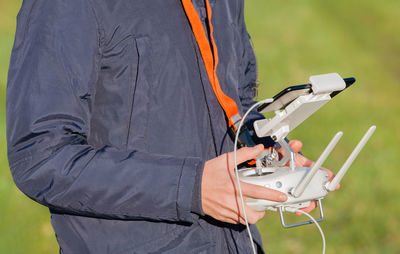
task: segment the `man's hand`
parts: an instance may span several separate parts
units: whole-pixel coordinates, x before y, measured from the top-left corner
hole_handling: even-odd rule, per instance
[[[308,167],[312,167],[314,164],[314,162],[308,159],[299,153],[301,150],[303,145],[301,141],[297,140],[291,140],[290,142],[289,140],[289,145],[296,154],[296,166]],[[308,213],[312,211],[317,206],[317,202],[316,201],[312,201],[309,207],[303,208],[299,209]],[[327,173],[329,177],[329,181],[330,181],[334,178],[334,174],[329,170],[325,168],[321,167],[321,169],[325,170]],[[340,185],[339,184],[336,188],[337,191],[340,187]],[[303,215],[300,213],[296,212],[297,215]],[[279,151],[283,153],[283,149]]]
[[[236,178],[234,171],[234,159],[233,152],[219,156],[206,162],[205,165],[202,178],[201,192],[202,206],[204,213],[220,221],[236,224],[238,223],[245,224]],[[248,197],[258,199],[263,199],[281,202],[287,201],[287,197],[284,193],[264,187],[241,182],[242,191],[244,198]],[[253,159],[264,150],[263,145],[258,145],[251,148],[246,147],[237,150],[237,164]],[[245,204],[245,210],[249,224],[254,224],[265,216],[265,212],[256,211],[249,207]]]

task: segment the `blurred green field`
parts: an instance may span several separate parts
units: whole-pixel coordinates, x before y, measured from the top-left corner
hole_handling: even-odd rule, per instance
[[[291,133],[290,139],[301,139],[304,144],[303,153],[314,160],[336,132],[343,129],[344,136],[325,166],[337,171],[367,128],[373,124],[377,125],[376,133],[342,182],[342,190],[329,195],[325,202],[326,220],[321,223],[327,239],[327,253],[400,253],[400,182],[398,173],[400,148],[400,99],[400,0],[331,1],[311,0],[296,1],[252,0],[246,2],[246,19],[258,59],[260,80],[259,99],[270,97],[287,86],[306,82],[311,75],[338,71],[344,77],[353,76],[357,78],[356,84],[335,99]],[[47,209],[35,203],[21,193],[13,184],[6,160],[5,121],[5,92],[8,64],[15,28],[15,18],[22,0],[0,0],[0,232],[0,253],[58,253],[58,248],[50,223]],[[268,212],[266,217],[259,223],[266,251],[270,253],[321,253],[322,244],[319,233],[313,225],[292,229],[282,229],[277,213]],[[298,220],[293,215],[288,220]]]

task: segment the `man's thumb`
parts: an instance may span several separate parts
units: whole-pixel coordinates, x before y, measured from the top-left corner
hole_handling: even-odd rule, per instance
[[[260,144],[253,147],[245,147],[238,150],[237,151],[236,158],[237,156],[237,164],[240,164],[246,161],[253,159],[262,152],[263,152],[264,148],[265,147],[261,144]],[[233,160],[233,151],[231,154],[232,162]]]

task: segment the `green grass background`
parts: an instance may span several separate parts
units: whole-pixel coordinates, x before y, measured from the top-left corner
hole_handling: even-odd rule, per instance
[[[377,125],[376,133],[344,179],[341,190],[330,194],[325,201],[326,220],[321,223],[327,238],[327,253],[400,253],[400,176],[399,172],[400,136],[400,4],[400,0],[364,1],[345,0],[327,1],[318,0],[288,1],[268,0],[247,0],[246,5],[246,19],[258,59],[260,80],[259,99],[270,97],[287,86],[306,82],[311,75],[338,71],[343,77],[354,76],[358,82],[320,110],[290,134],[290,139],[301,139],[304,144],[303,153],[315,160],[336,131],[343,130],[345,134],[338,146],[325,165],[336,172],[368,127],[373,124]],[[0,0],[0,232],[0,253],[58,253],[58,248],[50,223],[47,209],[35,203],[21,193],[14,185],[7,165],[5,129],[5,91],[8,65],[15,28],[15,19],[22,0]],[[282,229],[277,213],[268,212],[266,217],[258,223],[267,253],[320,253],[322,245],[319,233],[313,225],[292,229]],[[298,220],[297,216],[289,216],[290,221]]]

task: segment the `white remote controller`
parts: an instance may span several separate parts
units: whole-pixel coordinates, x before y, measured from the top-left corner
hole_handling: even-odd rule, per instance
[[[285,156],[279,160],[275,149],[267,150],[256,158],[256,167],[243,169],[238,172],[241,181],[274,189],[283,192],[288,196],[288,200],[282,203],[266,200],[248,198],[246,202],[249,206],[258,211],[271,210],[280,212],[282,225],[287,228],[312,223],[312,221],[307,221],[286,226],[283,216],[284,211],[293,212],[297,209],[309,206],[311,201],[319,201],[320,217],[317,221],[321,221],[324,217],[321,201],[330,191],[334,191],[349,168],[375,130],[375,126],[370,127],[364,136],[331,182],[328,181],[328,174],[320,168],[343,134],[342,132],[337,133],[323,152],[312,168],[306,167],[296,167],[294,152],[290,148],[285,138],[296,127],[325,104],[334,96],[356,80],[352,78],[344,80],[336,73],[310,76],[310,84],[289,87],[273,98],[270,103],[263,105],[259,108],[260,113],[275,111],[275,117],[254,122],[254,126],[257,136],[262,137],[271,136],[285,151]]]

